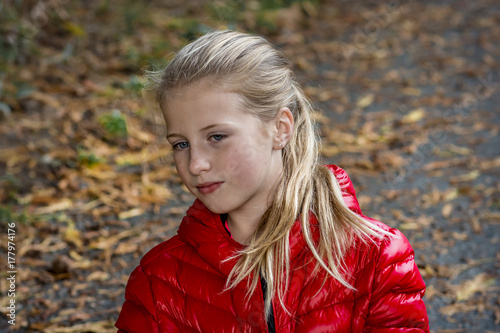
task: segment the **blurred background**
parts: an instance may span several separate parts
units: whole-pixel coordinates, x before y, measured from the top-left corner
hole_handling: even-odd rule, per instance
[[[426,300],[432,333],[500,332],[500,133],[500,2],[491,0],[467,1],[339,1],[323,0],[205,1],[201,0],[131,1],[8,0],[0,2],[0,214],[2,237],[0,244],[1,331],[38,332],[115,332],[113,327],[124,300],[124,289],[129,275],[149,249],[172,236],[193,198],[179,182],[161,118],[152,104],[141,96],[144,70],[162,67],[173,53],[191,39],[212,29],[233,29],[262,35],[282,49],[291,61],[296,75],[318,110],[316,116],[322,137],[323,163],[334,163],[345,169],[352,178],[364,213],[402,230],[414,246],[417,264],[428,286]],[[7,251],[15,251],[16,285],[16,326],[9,325],[5,309],[10,302]],[[15,248],[8,248],[7,240],[15,242]]]

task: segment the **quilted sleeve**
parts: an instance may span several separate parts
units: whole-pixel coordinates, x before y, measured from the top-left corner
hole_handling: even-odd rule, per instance
[[[393,236],[387,239],[380,245],[378,261],[376,267],[368,313],[363,332],[378,333],[393,333],[397,332],[418,333],[429,332],[428,318],[425,305],[422,299],[425,292],[425,284],[414,261],[414,251],[405,236],[399,231],[395,229],[389,229]]]
[[[118,329],[118,333],[131,332],[158,332],[158,324],[155,306],[149,279],[140,265],[132,273],[127,284],[125,292],[125,303],[124,303],[118,319],[115,325]]]

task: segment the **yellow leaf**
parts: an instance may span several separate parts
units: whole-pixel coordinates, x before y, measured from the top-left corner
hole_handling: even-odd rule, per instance
[[[454,153],[461,155],[470,155],[472,152],[472,150],[468,148],[464,147],[457,146],[452,144],[449,144],[445,146],[448,150]]]
[[[453,238],[457,239],[458,240],[465,241],[469,238],[468,237],[467,233],[463,233],[453,232],[452,233]]]
[[[66,22],[65,26],[66,30],[70,32],[73,35],[77,37],[81,37],[85,36],[86,32],[85,32],[84,28],[72,22]]]
[[[356,105],[361,108],[364,108],[368,106],[373,102],[374,98],[374,94],[369,94],[363,97],[359,100],[358,101]]]
[[[457,182],[470,181],[474,180],[480,176],[480,172],[478,170],[474,170],[470,172],[459,176],[454,178],[453,180]]]
[[[114,254],[119,255],[120,255],[133,252],[137,250],[138,249],[138,245],[133,243],[125,242],[121,242],[123,243],[120,243],[114,252]]]
[[[405,116],[403,117],[401,121],[404,123],[413,123],[417,122],[422,119],[425,115],[426,113],[424,109],[423,108],[419,108],[411,111]]]
[[[88,247],[92,249],[108,250],[109,249],[113,246],[117,244],[121,239],[133,236],[135,236],[140,233],[139,232],[138,228],[134,228],[132,229],[128,229],[121,232],[115,235],[107,237],[101,237],[97,240],[91,242]]]
[[[95,168],[88,168],[84,169],[83,174],[86,176],[101,180],[115,179],[117,176],[116,172],[108,170],[104,170],[98,167],[93,167]]]
[[[444,195],[443,200],[446,201],[450,201],[456,199],[458,196],[458,190],[457,188],[453,188],[453,189],[449,191]]]
[[[34,210],[33,214],[35,215],[39,215],[52,213],[58,211],[65,210],[71,208],[73,204],[71,200],[69,199],[64,199],[62,200],[52,204],[45,207],[41,207]]]
[[[409,222],[407,223],[403,223],[399,225],[399,229],[406,230],[416,230],[420,228],[418,224],[414,222]]]
[[[67,242],[67,243],[71,243],[80,248],[83,244],[81,239],[81,235],[79,230],[76,229],[74,223],[69,223],[67,228],[64,234],[63,240]]]
[[[108,280],[110,277],[110,275],[106,272],[98,271],[96,271],[87,276],[86,280],[90,282],[95,280],[102,281]]]
[[[461,301],[469,299],[474,293],[484,291],[487,287],[492,285],[495,283],[495,279],[485,273],[480,273],[471,280],[466,281],[459,286],[456,295],[457,301]]]
[[[442,212],[442,214],[445,218],[449,217],[453,209],[453,205],[450,203],[448,203],[444,205],[441,212]]]
[[[123,212],[119,213],[118,217],[119,217],[120,220],[129,218],[142,215],[144,212],[144,210],[140,208],[136,208]]]
[[[146,161],[146,156],[147,152],[143,150],[141,152],[137,152],[120,154],[120,155],[116,157],[116,161],[118,165],[140,165]]]

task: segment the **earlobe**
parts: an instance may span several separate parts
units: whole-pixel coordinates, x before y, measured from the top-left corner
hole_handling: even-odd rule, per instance
[[[292,136],[294,129],[294,121],[293,114],[288,107],[281,108],[276,117],[276,138],[275,136],[276,144],[276,149],[280,150],[284,148]]]

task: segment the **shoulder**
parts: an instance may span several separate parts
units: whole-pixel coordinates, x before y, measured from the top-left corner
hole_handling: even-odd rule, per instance
[[[428,332],[428,320],[425,305],[422,299],[425,293],[426,287],[415,261],[414,251],[407,238],[398,229],[390,227],[376,220],[369,219],[376,225],[389,233],[378,241],[372,253],[370,268],[367,274],[368,278],[364,287],[368,289],[369,300],[368,313],[366,327],[373,327],[391,329],[395,328],[404,329],[415,329],[415,332]]]
[[[363,281],[367,284],[362,288],[369,291],[369,293],[375,296],[387,293],[418,293],[420,298],[425,293],[425,284],[416,265],[414,251],[409,241],[401,231],[376,220],[364,217],[375,225],[388,233],[381,238],[376,238],[374,243],[368,244],[368,252],[362,251],[361,259],[364,268],[360,272],[364,278]]]
[[[395,228],[389,226],[379,221],[370,218],[366,218],[372,223],[388,233],[388,235],[384,235],[377,243],[377,260],[379,269],[383,267],[402,262],[409,261],[414,259],[414,251],[409,241],[401,231]]]
[[[363,215],[362,217],[385,232],[387,234],[382,234],[378,237],[371,236],[370,239],[363,241],[359,239],[354,244],[353,250],[357,258],[355,261],[359,268],[364,267],[375,272],[375,274],[386,267],[397,264],[402,264],[409,261],[413,262],[414,258],[414,251],[410,243],[403,233],[396,228],[387,225],[377,220],[367,217]]]
[[[170,239],[159,244],[154,247],[144,255],[140,262],[140,265],[144,271],[148,271],[151,266],[158,261],[162,261],[169,260],[173,255],[177,257],[178,255],[187,251],[188,245],[180,239],[177,234]]]

